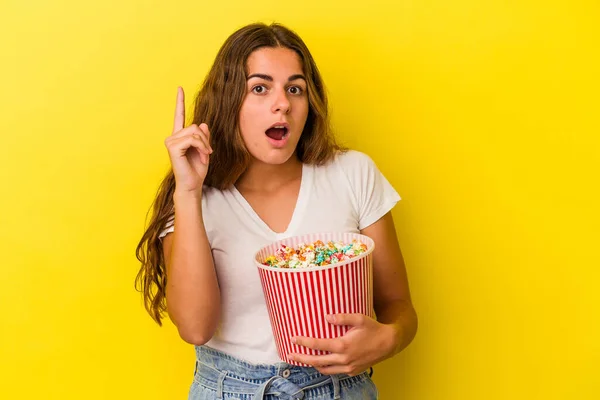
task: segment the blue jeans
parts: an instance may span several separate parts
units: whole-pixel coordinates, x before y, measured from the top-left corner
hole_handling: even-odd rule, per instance
[[[332,375],[324,375],[311,367],[300,367],[281,362],[273,365],[263,364],[252,364],[206,346],[196,346],[196,354],[197,358],[195,376],[189,392],[189,400],[237,399],[258,400],[272,400],[276,399],[295,400],[324,400],[328,399],[361,400],[377,399],[377,390],[367,371],[352,378],[344,374]]]

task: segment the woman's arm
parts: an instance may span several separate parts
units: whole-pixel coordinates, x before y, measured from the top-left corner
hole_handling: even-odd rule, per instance
[[[174,196],[175,212],[175,231],[163,238],[163,248],[167,271],[167,285],[166,289],[167,309],[171,319],[177,327],[180,335],[186,342],[197,345],[205,344],[214,334],[220,313],[220,292],[210,246],[202,218],[202,200],[195,195],[189,194],[180,194],[176,192]]]
[[[373,254],[374,280],[374,306],[378,322],[391,326],[394,332],[390,346],[393,350],[389,356],[396,354],[408,346],[415,336],[418,325],[417,316],[412,304],[407,275],[403,258],[398,241],[391,211],[378,221],[362,230],[361,233],[373,239],[376,245]]]

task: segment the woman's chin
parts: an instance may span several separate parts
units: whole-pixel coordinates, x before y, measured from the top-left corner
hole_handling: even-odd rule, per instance
[[[295,148],[290,149],[284,148],[279,149],[269,149],[258,154],[252,154],[253,158],[257,161],[261,162],[265,164],[274,165],[281,165],[289,162],[292,157],[295,157]]]

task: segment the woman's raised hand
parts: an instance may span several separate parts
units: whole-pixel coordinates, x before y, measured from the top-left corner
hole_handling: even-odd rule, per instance
[[[165,146],[167,147],[176,182],[176,192],[183,194],[201,194],[202,186],[208,170],[209,160],[209,156],[213,151],[210,145],[210,132],[207,125],[203,123],[199,125],[193,124],[184,128],[185,118],[185,103],[183,90],[180,86],[178,89],[174,121],[173,131],[171,135],[165,139]]]

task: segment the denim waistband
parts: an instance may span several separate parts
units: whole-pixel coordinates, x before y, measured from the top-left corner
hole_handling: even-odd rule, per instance
[[[276,395],[283,399],[303,399],[305,390],[315,388],[329,384],[333,385],[334,399],[339,399],[339,379],[348,379],[348,375],[341,374],[337,375],[323,375],[314,368],[297,366],[282,362],[274,364],[254,364],[241,360],[222,352],[206,346],[196,346],[197,364],[195,378],[199,383],[216,391],[218,400],[223,397],[223,392],[239,394],[252,394],[257,399],[262,399],[267,395]]]

